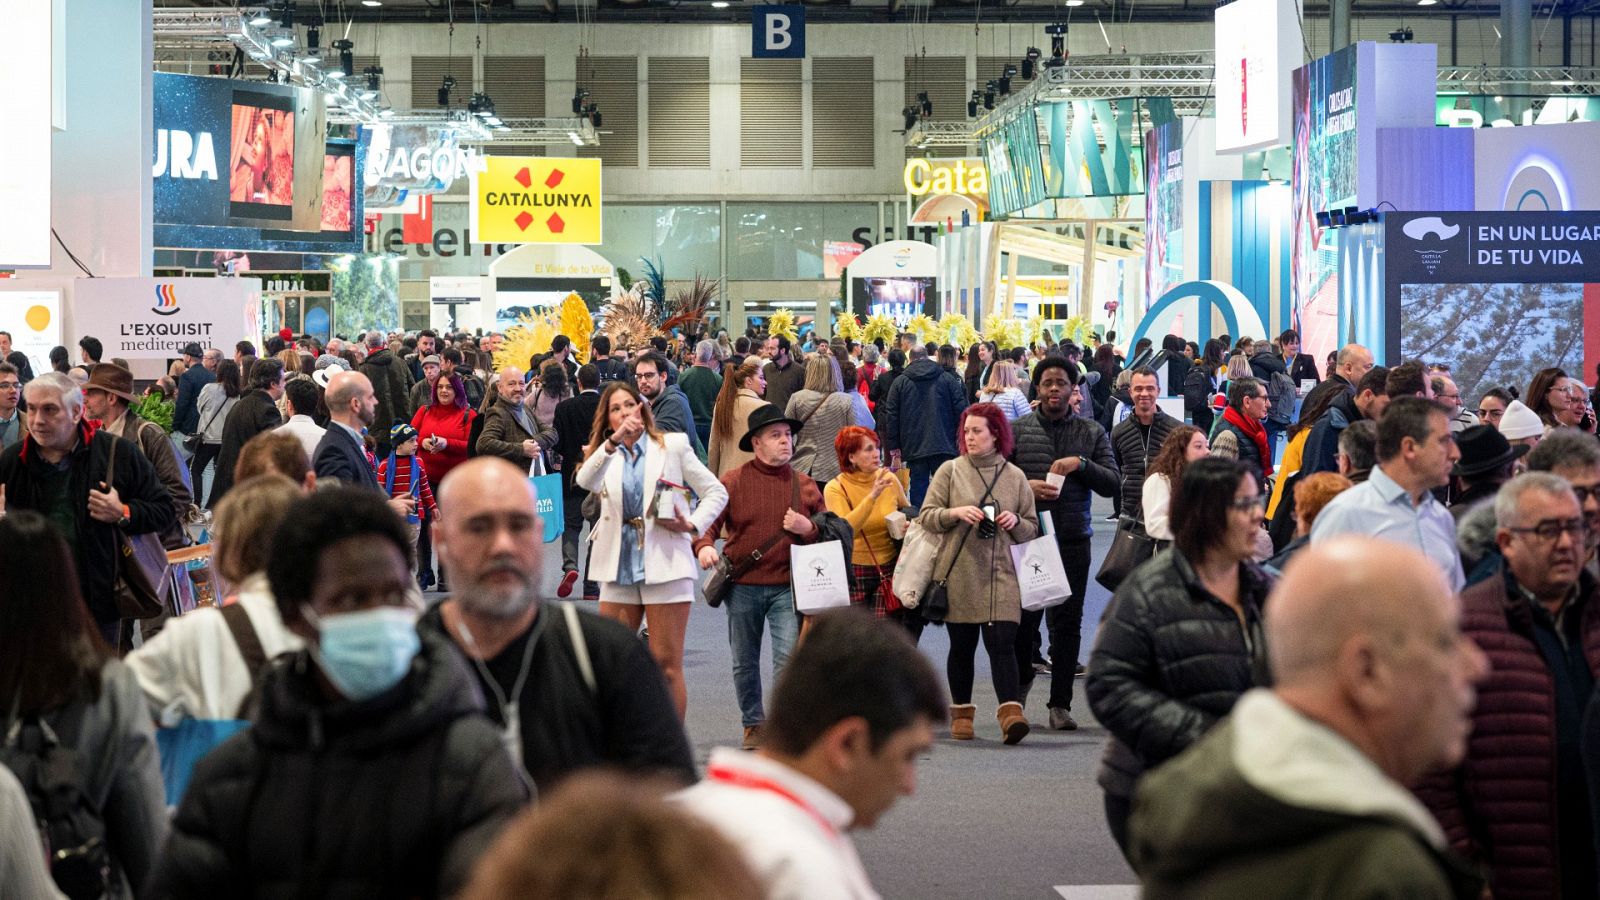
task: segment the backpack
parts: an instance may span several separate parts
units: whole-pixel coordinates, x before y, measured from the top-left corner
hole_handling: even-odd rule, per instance
[[[110,895],[114,882],[112,861],[106,845],[106,828],[101,814],[89,797],[79,752],[63,744],[48,723],[36,715],[11,719],[0,747],[0,762],[15,775],[27,794],[53,880],[60,891],[73,900],[89,900]]]
[[[1297,392],[1295,381],[1285,372],[1274,372],[1272,374],[1267,386],[1270,403],[1268,419],[1273,422],[1287,425],[1294,421]]]

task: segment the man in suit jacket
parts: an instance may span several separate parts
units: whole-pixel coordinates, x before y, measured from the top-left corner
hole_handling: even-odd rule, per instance
[[[222,498],[233,484],[235,467],[243,444],[258,434],[282,425],[282,417],[276,405],[284,390],[285,374],[282,361],[270,357],[257,360],[251,369],[247,389],[230,411],[224,421],[221,444],[208,506],[212,506]]]
[[[382,492],[373,459],[368,455],[362,432],[371,427],[378,413],[379,401],[370,378],[359,372],[339,371],[329,379],[325,399],[330,415],[329,427],[317,446],[313,461],[313,469],[318,481],[328,480]],[[389,499],[389,504],[399,516],[406,517],[414,513],[415,499],[407,497]]]
[[[221,359],[221,351],[213,349],[204,351],[198,343],[192,342],[183,347],[182,358],[188,368],[178,379],[178,389],[172,430],[183,435],[193,434],[200,426],[197,407],[198,395],[204,386],[215,381],[215,370]]]
[[[578,369],[577,378],[580,391],[578,395],[559,402],[554,412],[553,423],[557,436],[555,448],[560,455],[564,493],[564,530],[561,537],[564,578],[557,593],[566,597],[577,578],[579,539],[583,524],[581,505],[588,492],[577,486],[574,479],[583,459],[583,451],[588,442],[599,405],[600,370],[596,364],[590,363]]]

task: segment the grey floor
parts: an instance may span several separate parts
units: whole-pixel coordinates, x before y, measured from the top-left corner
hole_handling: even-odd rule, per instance
[[[1134,879],[1108,834],[1103,818],[1101,794],[1093,778],[1106,734],[1091,719],[1078,678],[1073,711],[1082,726],[1077,732],[1051,732],[1042,723],[1047,684],[1041,676],[1028,711],[1036,729],[1018,746],[1003,746],[994,717],[995,700],[984,654],[980,650],[974,702],[978,705],[977,740],[957,743],[942,735],[919,766],[916,794],[901,800],[873,831],[854,834],[860,854],[878,890],[887,898],[1061,898],[1100,900],[1133,896],[1128,889],[1091,887],[1132,884]],[[701,765],[715,746],[737,745],[742,733],[732,682],[725,620],[721,612],[699,604],[690,616],[685,661],[689,698],[687,731]],[[1084,661],[1109,595],[1091,580],[1084,616]],[[1114,523],[1102,521],[1111,504],[1097,498],[1094,547],[1095,567],[1109,546]],[[928,628],[920,646],[942,674],[948,645],[943,629]],[[544,562],[546,596],[552,596],[560,570],[559,546],[547,544]]]

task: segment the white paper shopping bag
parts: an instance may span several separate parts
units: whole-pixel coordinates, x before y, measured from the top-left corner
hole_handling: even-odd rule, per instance
[[[807,545],[792,545],[790,549],[791,582],[796,608],[800,613],[811,613],[831,608],[848,606],[850,602],[850,580],[842,543],[836,540]]]
[[[1010,546],[1010,550],[1020,590],[1022,609],[1031,611],[1044,609],[1064,602],[1072,596],[1059,549],[1053,536],[1046,536]]]

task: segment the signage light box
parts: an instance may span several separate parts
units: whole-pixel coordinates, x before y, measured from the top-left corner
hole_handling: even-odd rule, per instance
[[[1215,10],[1216,151],[1240,153],[1290,144],[1291,138],[1290,98],[1292,73],[1302,63],[1304,43],[1294,0],[1236,0]]]

